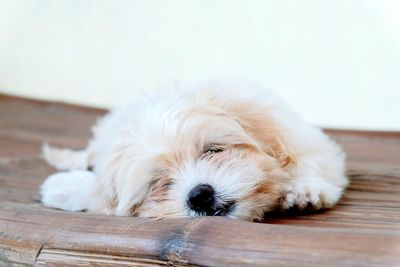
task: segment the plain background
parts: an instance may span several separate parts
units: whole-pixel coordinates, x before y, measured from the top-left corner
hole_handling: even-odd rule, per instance
[[[99,0],[40,0],[36,1],[0,0],[0,91],[4,93],[104,107],[112,107],[124,103],[141,92],[173,83],[190,83],[214,78],[231,77],[252,80],[269,88],[286,100],[305,120],[320,126],[351,129],[400,130],[400,1],[378,0],[293,1],[215,0],[140,0],[136,1],[122,0],[105,1]]]

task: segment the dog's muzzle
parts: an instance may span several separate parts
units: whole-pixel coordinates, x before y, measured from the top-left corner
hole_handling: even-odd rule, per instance
[[[222,203],[218,198],[215,191],[211,185],[207,184],[200,184],[195,187],[189,192],[187,200],[187,204],[190,209],[194,211],[199,215],[204,216],[204,215],[211,216],[224,216],[228,214],[232,209],[236,201],[229,201]]]

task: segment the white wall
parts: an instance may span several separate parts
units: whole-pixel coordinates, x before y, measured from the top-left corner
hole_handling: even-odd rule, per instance
[[[122,103],[144,90],[177,81],[188,82],[217,77],[236,77],[250,79],[269,87],[281,96],[308,121],[318,125],[331,127],[391,130],[400,130],[400,1],[370,0],[301,1],[207,0],[190,1],[186,0],[89,1],[85,0],[40,0],[34,1],[0,0],[0,91],[5,93],[108,107]]]

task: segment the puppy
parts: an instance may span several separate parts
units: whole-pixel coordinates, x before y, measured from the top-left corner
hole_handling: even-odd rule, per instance
[[[276,209],[286,210],[294,207],[302,209],[311,207],[315,210],[332,207],[338,202],[348,182],[345,172],[345,155],[339,147],[320,130],[305,123],[294,114],[270,92],[255,85],[234,83],[211,83],[194,88],[175,89],[167,93],[158,92],[152,96],[145,97],[130,105],[114,110],[99,121],[93,130],[93,137],[83,151],[75,151],[44,146],[44,157],[49,164],[63,171],[50,176],[41,187],[42,201],[46,206],[71,211],[87,210],[91,212],[122,216],[133,216],[157,218],[208,216],[224,216],[246,220],[257,220],[262,218],[264,213]]]

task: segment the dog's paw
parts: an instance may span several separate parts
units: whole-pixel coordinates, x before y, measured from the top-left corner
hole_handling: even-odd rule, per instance
[[[315,177],[310,178],[298,178],[285,188],[281,206],[282,210],[288,210],[294,208],[301,210],[307,209],[318,210],[322,208],[329,208],[334,206],[339,200],[341,196],[343,191],[341,187],[330,184],[325,181],[321,178]]]
[[[48,177],[41,187],[42,203],[48,207],[71,211],[79,211],[87,209],[90,201],[89,197],[95,183],[96,177],[92,172],[84,171],[75,170],[77,171],[62,172],[54,174]]]

